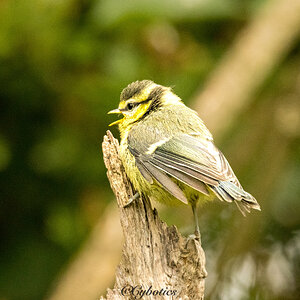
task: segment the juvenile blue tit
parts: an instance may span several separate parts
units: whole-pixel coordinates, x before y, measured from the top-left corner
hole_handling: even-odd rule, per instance
[[[243,189],[228,162],[222,153],[214,144],[212,135],[201,120],[196,112],[186,106],[178,96],[174,94],[170,88],[159,85],[149,80],[132,82],[121,92],[119,107],[109,112],[123,115],[122,119],[118,120],[110,125],[118,124],[121,138],[120,145],[120,156],[127,174],[137,192],[134,199],[143,194],[166,204],[173,205],[181,203],[190,204],[193,210],[196,226],[196,236],[199,236],[198,218],[196,212],[196,205],[203,200],[217,198],[223,201],[235,203],[243,215],[251,209],[260,210],[260,206],[254,197]]]

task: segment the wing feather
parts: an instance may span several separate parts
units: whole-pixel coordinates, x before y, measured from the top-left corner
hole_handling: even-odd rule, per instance
[[[167,155],[163,156],[155,153],[154,157],[157,162],[157,164],[163,164],[171,168],[179,170],[184,173],[188,175],[204,182],[208,184],[214,185],[218,185],[218,180],[221,180],[222,177],[213,174],[206,168],[199,165],[198,166],[189,161],[184,159],[185,158],[179,159],[175,157],[171,159],[172,155]]]
[[[163,162],[167,162],[175,167],[181,168],[182,170],[188,172],[186,169],[192,170],[196,172],[201,173],[207,177],[215,181],[220,180],[224,180],[225,178],[213,169],[209,169],[207,166],[200,163],[191,161],[192,160],[187,159],[182,156],[176,155],[170,152],[162,151],[159,149],[157,149],[154,154],[154,157]],[[213,184],[214,186],[214,183],[210,183]]]
[[[259,209],[259,205],[254,197],[248,193],[244,191],[225,157],[215,146],[211,140],[201,138],[201,135],[195,136],[185,134],[181,134],[165,141],[161,143],[159,141],[154,144],[150,144],[147,148],[135,149],[129,144],[128,146],[131,153],[135,156],[138,169],[140,170],[142,174],[150,183],[153,177],[164,189],[183,202],[187,204],[187,200],[183,192],[175,182],[170,178],[174,178],[204,194],[209,195],[207,187],[210,187],[220,200],[229,202],[238,201],[243,204],[243,208],[248,212],[249,208]]]
[[[146,168],[137,157],[136,159],[136,164],[138,169],[141,173],[144,178],[151,184],[153,184],[153,179],[150,172]]]
[[[210,195],[207,189],[205,184],[198,178],[193,177],[188,174],[183,172],[180,170],[173,167],[168,166],[163,163],[158,164],[156,160],[154,159],[149,159],[150,163],[157,168],[161,169],[161,170],[182,182],[188,185],[198,191],[206,195]]]
[[[168,192],[181,201],[186,204],[188,204],[188,202],[183,192],[173,180],[164,173],[162,172],[157,168],[153,166],[148,162],[143,162],[143,164],[144,168],[148,171],[159,184],[165,188]]]

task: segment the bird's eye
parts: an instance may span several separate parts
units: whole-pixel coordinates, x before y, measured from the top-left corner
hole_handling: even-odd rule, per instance
[[[132,110],[133,109],[135,105],[133,103],[129,103],[128,102],[127,107],[128,110]]]

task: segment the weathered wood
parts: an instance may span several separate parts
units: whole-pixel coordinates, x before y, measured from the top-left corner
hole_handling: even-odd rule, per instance
[[[207,273],[205,267],[205,254],[199,242],[195,240],[182,237],[175,226],[168,227],[158,216],[157,211],[152,209],[149,199],[142,197],[134,201],[128,206],[124,206],[134,194],[132,186],[127,177],[118,154],[118,142],[108,130],[102,145],[104,161],[107,168],[107,176],[113,191],[116,196],[120,214],[120,219],[125,241],[121,261],[117,269],[114,288],[107,291],[107,299],[126,299],[140,299],[143,292],[147,293],[147,299],[204,299],[204,284]]]

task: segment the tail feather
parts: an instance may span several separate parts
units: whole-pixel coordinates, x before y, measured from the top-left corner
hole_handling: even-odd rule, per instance
[[[241,213],[245,216],[245,214],[250,212],[250,209],[253,209],[260,210],[260,206],[255,198],[250,194],[245,191],[241,188],[237,186],[233,183],[229,181],[220,181],[218,186],[210,186],[210,187],[219,199],[223,201],[230,202],[234,202],[237,206]]]

